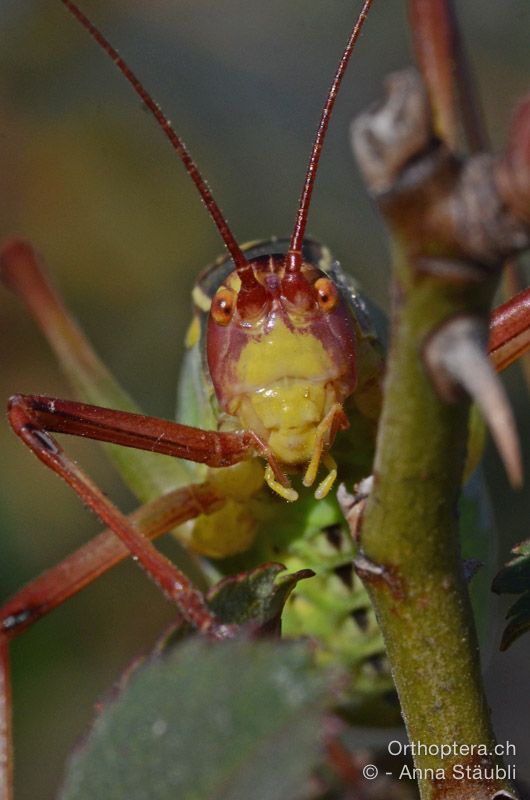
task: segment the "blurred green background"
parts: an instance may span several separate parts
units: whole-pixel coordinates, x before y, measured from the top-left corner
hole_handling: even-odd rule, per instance
[[[188,322],[189,296],[196,273],[222,251],[220,241],[184,171],[156,126],[111,64],[57,2],[1,0],[0,15],[0,234],[24,234],[44,255],[65,297],[106,361],[148,413],[171,418],[183,337]],[[355,5],[345,0],[330,1],[152,0],[148,3],[86,0],[83,5],[153,93],[192,150],[240,241],[290,233],[311,143],[324,95],[352,23]],[[133,657],[149,647],[172,616],[172,610],[135,566],[123,565],[22,636],[13,646],[17,800],[53,798],[67,753],[91,720],[94,706]],[[309,233],[325,242],[363,284],[369,297],[387,306],[387,254],[384,230],[362,187],[349,151],[348,130],[352,116],[380,95],[384,74],[411,62],[403,0],[376,1],[338,103],[324,154],[309,223]],[[0,432],[0,591],[3,598],[99,530],[99,525],[65,486],[26,452],[2,421]],[[465,4],[463,23],[484,94],[487,117],[496,146],[501,146],[515,98],[528,90],[530,11],[528,0],[485,0]],[[14,298],[0,290],[0,403],[15,391],[72,396],[42,338]],[[517,743],[519,775],[529,761],[528,738],[530,637],[526,637],[505,655],[493,654],[487,676],[498,738]],[[491,451],[487,463],[502,540],[498,550],[505,557],[512,542],[530,535],[528,490],[512,495]],[[134,505],[93,444],[68,442],[70,448],[126,510]],[[523,441],[528,444],[528,402],[516,369],[506,377],[521,423]],[[507,603],[498,603],[499,627]]]

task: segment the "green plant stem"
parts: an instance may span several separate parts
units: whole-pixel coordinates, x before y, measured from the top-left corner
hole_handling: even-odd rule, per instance
[[[373,602],[385,640],[411,744],[433,745],[484,746],[491,752],[494,744],[487,703],[482,686],[477,640],[460,557],[457,507],[466,452],[468,401],[449,405],[438,397],[422,363],[421,350],[428,336],[443,321],[455,315],[481,312],[485,316],[492,286],[467,287],[446,282],[432,276],[417,273],[400,252],[396,259],[392,344],[387,375],[384,407],[379,431],[374,476],[374,488],[366,507],[360,543],[367,562],[359,561],[359,569]],[[502,779],[469,781],[453,780],[452,765],[480,766],[483,775],[500,763],[496,757],[459,754],[449,757],[420,753],[415,758],[422,800],[457,798],[491,799],[498,790],[512,791],[508,782]],[[444,770],[445,780],[433,779],[426,770]]]

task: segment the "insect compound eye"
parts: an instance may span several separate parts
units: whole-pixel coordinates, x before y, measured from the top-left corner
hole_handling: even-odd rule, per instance
[[[235,293],[230,289],[222,285],[217,291],[213,299],[210,313],[214,321],[218,324],[224,326],[228,325],[232,318],[235,307]]]
[[[334,282],[328,278],[322,277],[315,282],[314,287],[316,291],[319,305],[322,310],[326,312],[332,311],[336,307],[338,299],[338,291]]]

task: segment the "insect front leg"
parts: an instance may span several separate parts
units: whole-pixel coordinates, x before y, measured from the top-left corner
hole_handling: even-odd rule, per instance
[[[13,782],[11,686],[9,671],[9,642],[39,619],[71,597],[130,554],[129,550],[109,528],[17,592],[0,609],[0,800],[10,800]],[[129,523],[147,539],[152,539],[201,514],[208,514],[220,508],[224,501],[210,484],[206,483],[180,488],[141,507],[129,517]]]
[[[530,288],[527,288],[493,311],[490,323],[490,333],[489,350],[490,356],[497,371],[501,371],[510,365],[530,349]]]
[[[0,634],[0,800],[12,800],[13,770],[12,745],[11,684],[10,679],[9,647],[7,638]]]
[[[18,395],[10,399],[8,418],[15,432],[43,463],[63,478],[81,498],[120,539],[135,558],[167,596],[177,604],[184,618],[198,630],[218,638],[226,635],[224,628],[219,626],[207,607],[202,596],[187,577],[153,547],[106,497],[92,481],[67,455],[48,431],[68,433],[188,458],[215,466],[222,466],[239,461],[245,456],[254,454],[252,437],[244,434],[225,434],[203,431],[148,417],[103,409],[83,404],[40,397]]]
[[[0,608],[0,635],[10,638],[20,633],[130,555],[130,551],[109,528],[101,533],[20,589]],[[202,514],[206,515],[218,510],[224,503],[224,498],[207,482],[177,489],[139,508],[128,517],[129,523],[147,539],[155,539],[175,527]]]

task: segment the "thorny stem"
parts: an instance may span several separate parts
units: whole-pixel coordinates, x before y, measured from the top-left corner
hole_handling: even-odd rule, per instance
[[[457,105],[460,112],[469,153],[485,152],[491,147],[478,90],[458,21],[454,0],[409,0],[409,17],[418,64],[428,88],[435,115],[437,134],[454,148],[458,136]],[[503,296],[509,298],[523,290],[520,272],[516,259],[509,259],[505,265],[502,282]],[[527,386],[530,392],[530,354],[524,353],[519,361]]]
[[[457,506],[465,463],[469,401],[459,387],[458,363],[443,355],[453,372],[433,369],[431,357],[445,330],[456,329],[453,322],[467,320],[474,330],[485,329],[502,258],[530,245],[528,224],[518,216],[515,202],[509,226],[514,235],[505,235],[506,207],[499,195],[491,160],[480,156],[465,165],[433,147],[429,112],[411,73],[405,73],[390,80],[387,102],[362,116],[354,125],[354,147],[366,179],[393,231],[394,261],[392,329],[383,408],[377,442],[373,488],[365,508],[360,533],[360,552],[355,565],[372,599],[385,641],[410,740],[414,745],[456,745],[470,750],[446,758],[417,749],[415,760],[422,800],[483,800],[515,796],[494,752],[494,736],[481,680],[477,640],[461,562]],[[484,196],[492,200],[491,238],[470,234],[481,229]],[[472,780],[461,780],[451,770],[455,763],[476,771]],[[477,349],[477,358],[485,362],[485,353]],[[454,340],[455,353],[462,343]],[[472,359],[465,369],[475,369]]]
[[[436,280],[410,281],[410,263],[397,258],[394,293],[399,295],[394,308],[393,337],[374,473],[376,482],[364,516],[361,543],[367,566],[360,565],[360,573],[377,610],[411,742],[429,744],[485,745],[491,753],[494,741],[486,700],[481,683],[477,642],[459,554],[458,520],[456,511],[465,456],[468,402],[450,406],[438,398],[423,368],[417,347],[453,307],[454,314],[464,311],[468,297],[448,297]],[[490,799],[497,790],[510,788],[503,781],[468,784],[449,780],[451,760],[419,754],[414,761],[417,769],[444,768],[448,779],[438,782],[420,778],[421,800],[456,798]],[[456,756],[453,763],[494,767],[496,758],[481,760],[476,755],[466,758]],[[384,568],[381,577],[371,573],[370,564]]]

